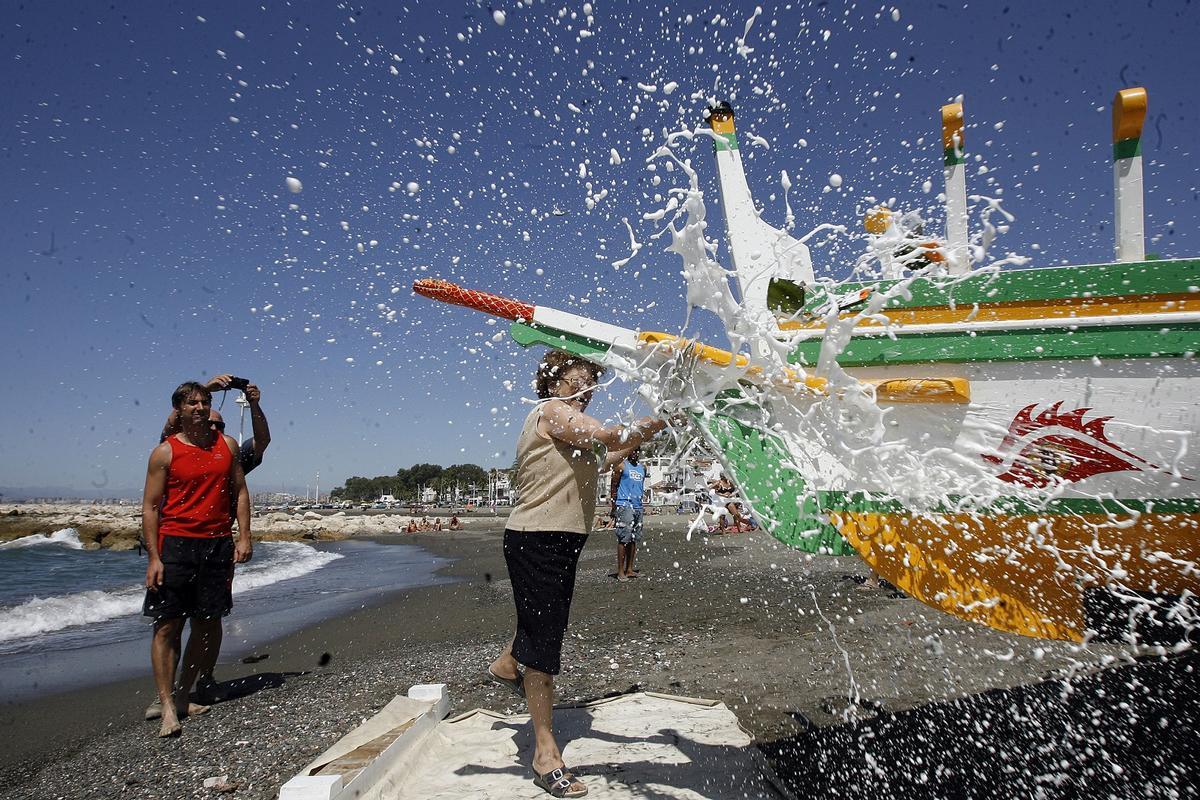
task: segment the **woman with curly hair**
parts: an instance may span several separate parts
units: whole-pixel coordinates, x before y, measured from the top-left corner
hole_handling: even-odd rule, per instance
[[[504,536],[504,552],[513,590],[517,620],[513,641],[488,668],[490,678],[526,698],[535,734],[535,747],[532,766],[536,784],[555,797],[578,798],[587,794],[587,787],[566,768],[552,729],[553,677],[559,673],[561,648],[567,625],[578,560],[594,520],[598,474],[667,425],[661,420],[646,416],[632,425],[605,426],[584,412],[603,368],[565,352],[551,350],[537,370],[536,389],[540,401],[526,419],[517,443],[517,504],[508,519]]]

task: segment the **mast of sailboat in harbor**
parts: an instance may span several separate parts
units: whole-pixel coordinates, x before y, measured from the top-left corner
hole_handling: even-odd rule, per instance
[[[240,393],[235,399],[235,403],[239,406],[240,410],[239,430],[238,441],[239,447],[244,443],[244,430],[245,412],[249,405],[248,401],[245,397],[244,393]]]

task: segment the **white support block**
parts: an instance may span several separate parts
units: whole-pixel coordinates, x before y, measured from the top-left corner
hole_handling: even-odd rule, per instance
[[[407,695],[410,699],[434,703],[431,713],[439,719],[444,718],[449,709],[448,685],[443,683],[436,684],[421,684],[413,685],[408,691]]]
[[[291,779],[281,787],[279,794],[279,800],[333,800],[343,789],[342,775],[299,775]]]

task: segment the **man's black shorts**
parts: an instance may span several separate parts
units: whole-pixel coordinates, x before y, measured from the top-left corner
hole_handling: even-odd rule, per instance
[[[202,618],[218,618],[227,615],[232,608],[232,582],[234,571],[234,545],[232,536],[208,538],[163,536],[160,556],[164,565],[163,584],[155,590],[147,589],[142,613],[157,620],[185,617]]]

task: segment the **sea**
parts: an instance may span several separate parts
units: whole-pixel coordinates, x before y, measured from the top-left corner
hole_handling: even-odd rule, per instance
[[[147,559],[143,551],[85,550],[73,529],[29,536],[0,544],[0,697],[9,702],[149,673],[150,620],[141,615]],[[226,619],[222,661],[253,654],[262,644],[316,622],[378,601],[393,591],[452,581],[435,573],[448,562],[414,545],[349,540],[336,542],[256,542],[252,561],[237,567],[234,580],[234,612]]]

